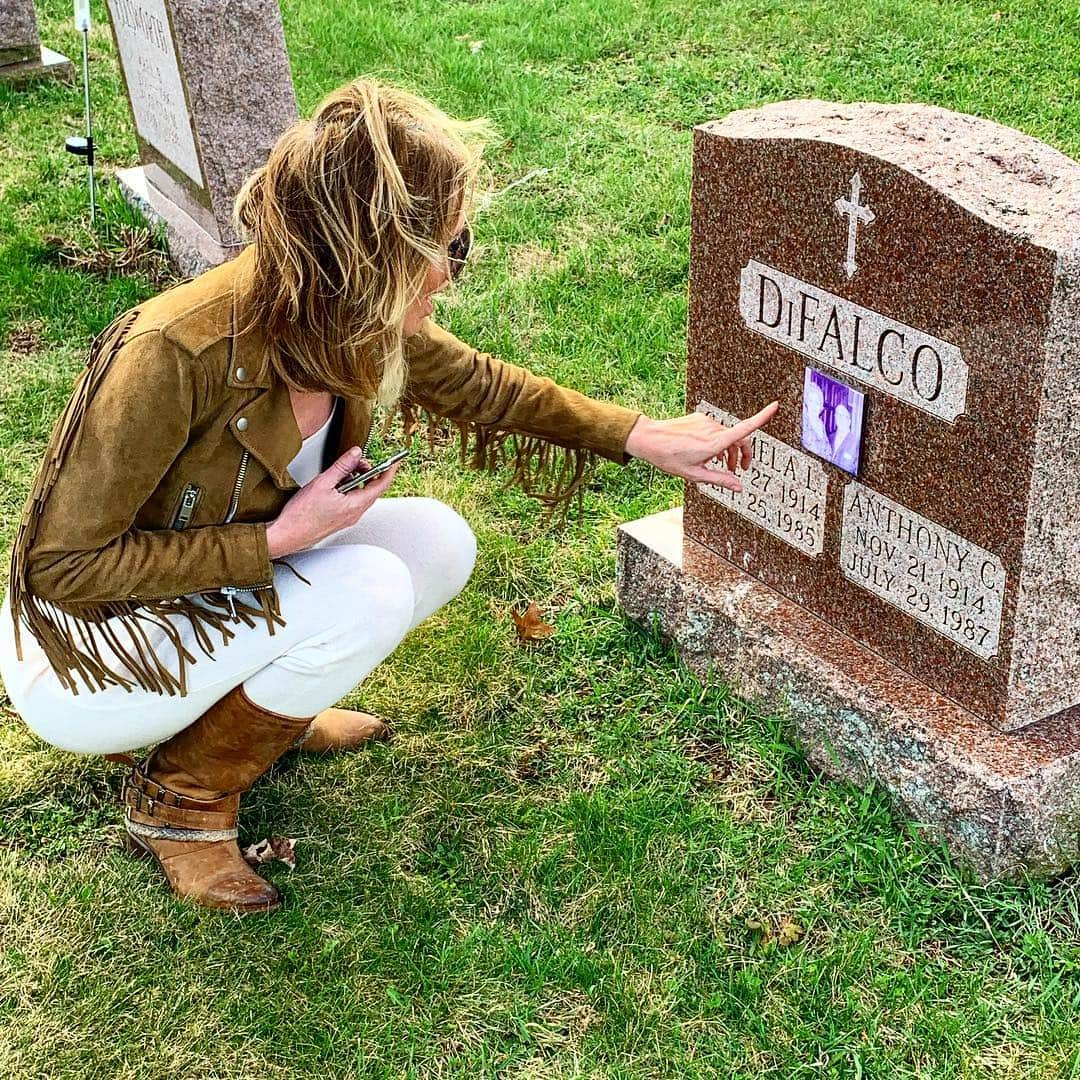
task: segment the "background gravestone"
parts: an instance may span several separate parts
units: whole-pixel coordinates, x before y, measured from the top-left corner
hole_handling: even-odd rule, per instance
[[[277,0],[108,0],[113,31],[139,146],[141,166],[117,173],[124,194],[152,220],[165,222],[172,260],[183,272],[194,275],[233,256],[242,245],[231,223],[233,201],[246,176],[265,161],[270,149],[283,130],[297,119],[297,108]]]
[[[1029,137],[992,123],[930,107],[787,102],[737,114],[695,130],[688,404],[730,422],[779,397],[781,411],[755,442],[755,461],[738,496],[712,485],[688,485],[680,552],[653,525],[624,527],[620,536],[620,595],[631,614],[660,609],[682,645],[793,712],[798,732],[827,771],[885,782],[915,816],[936,826],[988,876],[1018,868],[1060,869],[1080,854],[1080,707],[1080,165]],[[863,426],[845,470],[832,438],[844,437],[857,410]]]
[[[70,81],[74,76],[73,66],[69,59],[40,45],[34,0],[0,0],[0,82],[14,83],[49,77],[55,77]]]

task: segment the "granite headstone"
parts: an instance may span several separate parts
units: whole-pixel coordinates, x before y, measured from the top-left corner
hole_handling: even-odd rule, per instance
[[[927,108],[798,104],[735,115],[696,131],[688,400],[707,411],[744,416],[775,396],[785,405],[760,441],[758,458],[739,497],[705,484],[687,491],[686,533],[976,714],[1008,730],[1080,705],[1080,353],[1080,289],[1076,246],[1080,238],[1080,166],[1036,141],[988,123]],[[799,445],[807,367],[861,390],[867,399],[857,477]],[[823,402],[824,428],[838,410]]]
[[[279,134],[297,118],[297,107],[277,0],[108,0],[111,22],[139,146],[141,166],[117,174],[125,195],[153,220],[165,223],[172,260],[185,273],[196,274],[231,257],[241,245],[232,223],[232,204],[246,176],[264,162]]]
[[[858,770],[834,765],[831,771],[882,778],[921,818],[964,821],[957,793],[964,783],[999,793],[1015,782],[994,769],[1006,760],[1026,778],[1017,799],[1032,815],[1028,839],[1011,844],[990,826],[988,803],[968,817],[986,826],[993,858],[976,838],[964,850],[991,875],[1007,867],[1068,864],[1079,852],[1080,801],[1033,806],[1049,775],[1080,779],[1080,500],[1080,165],[1032,138],[990,122],[932,107],[799,101],[742,112],[695,129],[687,404],[729,423],[778,397],[782,408],[766,431],[754,437],[755,461],[738,494],[707,484],[687,484],[681,572],[740,588],[748,606],[739,613],[719,594],[717,619],[741,630],[713,659],[742,673],[748,688],[789,679],[784,696],[801,698],[810,717],[815,673],[820,680],[818,719],[833,701],[835,725],[806,721],[803,733],[823,744],[866,744]],[[649,584],[628,561],[642,533],[623,527],[619,592],[629,610],[641,612]],[[762,608],[780,616],[743,623],[760,593]],[[791,668],[760,681],[790,646]],[[1041,861],[1018,852],[1025,844],[1054,850]],[[1032,732],[1030,759],[1021,740],[991,730]],[[830,683],[829,651],[843,670]]]
[[[0,0],[0,82],[17,83],[52,77],[70,81],[74,78],[74,67],[68,58],[41,45],[33,0]]]

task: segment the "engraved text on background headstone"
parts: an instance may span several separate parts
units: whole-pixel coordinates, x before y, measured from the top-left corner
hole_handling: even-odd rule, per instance
[[[108,0],[137,130],[143,139],[200,186],[204,186],[175,49],[164,0]]]

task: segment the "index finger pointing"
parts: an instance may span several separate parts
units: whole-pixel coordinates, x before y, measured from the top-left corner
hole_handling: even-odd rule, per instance
[[[724,448],[749,436],[770,421],[778,410],[779,402],[773,401],[754,415],[739,422],[724,431],[718,438],[717,446]]]

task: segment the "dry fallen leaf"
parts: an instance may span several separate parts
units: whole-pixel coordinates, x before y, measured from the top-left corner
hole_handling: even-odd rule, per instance
[[[767,946],[775,942],[777,947],[784,948],[796,943],[804,937],[805,931],[801,925],[786,916],[765,916],[761,918],[748,917],[744,920],[746,928],[750,931],[759,935],[760,944]]]
[[[781,947],[785,947],[797,942],[804,936],[805,932],[804,928],[799,924],[786,918],[781,918],[779,928],[777,935],[777,944]]]
[[[283,862],[291,871],[296,867],[294,839],[275,836],[268,839],[264,839],[242,849],[241,855],[250,865],[254,866],[276,859]]]
[[[767,919],[746,918],[745,921],[746,928],[751,932],[760,934],[760,940],[762,945],[767,945],[773,940],[774,936],[771,920]]]
[[[527,642],[544,639],[555,633],[555,627],[542,620],[537,603],[532,600],[523,615],[514,610],[511,611],[515,624],[519,640],[523,642]]]

